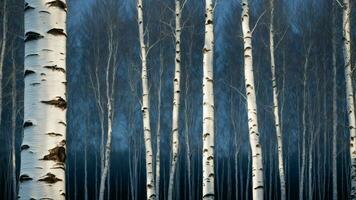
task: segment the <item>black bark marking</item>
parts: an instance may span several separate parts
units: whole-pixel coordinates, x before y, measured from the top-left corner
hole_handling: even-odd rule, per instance
[[[66,140],[62,140],[60,143],[60,146],[65,146],[66,144]]]
[[[31,74],[35,74],[35,71],[31,70],[25,70],[24,74],[24,78],[25,77]]]
[[[263,186],[258,186],[254,188],[254,190],[261,189],[263,189]]]
[[[38,12],[43,13],[50,14],[50,12],[48,11],[43,10]]]
[[[65,126],[67,126],[65,122],[61,121],[57,123],[64,125]]]
[[[30,176],[26,174],[22,174],[19,178],[20,183],[21,182],[33,180]]]
[[[209,21],[208,19],[206,25],[214,24],[213,23],[213,21],[209,19]]]
[[[59,133],[49,132],[51,133],[46,133],[46,135],[47,135],[55,137],[63,136],[63,135]]]
[[[55,183],[59,181],[62,181],[62,179],[57,178],[54,174],[50,173],[47,173],[44,177],[38,180],[39,181],[41,181],[46,182],[51,184]]]
[[[24,121],[23,128],[29,127],[34,125],[33,124],[31,121],[30,121],[26,121],[25,123]]]
[[[24,11],[25,11],[36,9],[34,7],[29,5],[30,4],[26,2],[25,4]]]
[[[31,54],[26,55],[26,57],[28,57],[39,56],[39,54],[35,53]]]
[[[52,100],[46,101],[41,101],[41,103],[46,103],[44,104],[52,105],[56,107],[61,108],[63,110],[67,108],[67,103],[64,99],[60,97],[55,97],[57,98]]]
[[[57,7],[65,11],[67,11],[67,7],[66,3],[65,3],[61,0],[53,0],[53,1],[46,3],[49,7]]]
[[[63,35],[63,36],[67,37],[67,35],[64,31],[64,29],[56,28],[52,28],[54,29],[51,29],[46,33],[51,34],[57,36]]]
[[[64,163],[66,158],[66,154],[65,149],[63,146],[58,146],[54,148],[49,150],[49,154],[44,156],[41,160],[49,160],[56,161],[62,163]]]
[[[56,66],[58,65],[53,65],[51,66],[44,66],[44,68],[53,70],[54,71],[59,71],[65,73],[65,69],[61,67]]]
[[[24,42],[26,42],[36,40],[43,38],[45,37],[40,34],[35,32],[29,31],[31,32],[27,32],[25,35],[25,39]]]
[[[215,195],[211,193],[207,193],[209,194],[205,194],[203,197],[203,199],[206,198],[211,198],[209,197],[214,198],[215,196]]]
[[[40,83],[35,82],[37,83],[32,83],[29,85],[33,86],[40,85]]]
[[[21,146],[21,151],[24,150],[31,148],[30,147],[30,146],[26,144]]]

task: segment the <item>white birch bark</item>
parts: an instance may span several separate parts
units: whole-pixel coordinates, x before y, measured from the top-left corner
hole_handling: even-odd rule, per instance
[[[173,191],[175,172],[178,158],[179,148],[179,117],[180,97],[180,93],[181,87],[180,89],[181,71],[181,50],[180,45],[181,41],[181,9],[180,0],[176,0],[175,3],[175,70],[173,82],[173,108],[172,115],[173,113],[172,122],[172,153],[170,171],[169,177],[168,194],[168,200],[172,200],[173,196]]]
[[[2,123],[2,119],[1,115],[2,111],[2,97],[3,99],[2,92],[2,86],[3,72],[3,68],[5,57],[6,46],[7,38],[7,25],[8,21],[7,6],[7,0],[4,0],[3,5],[3,10],[2,29],[2,38],[1,43],[0,62],[0,126]]]
[[[214,145],[215,141],[214,118],[214,101],[213,78],[213,67],[214,45],[214,34],[213,30],[214,10],[213,0],[205,0],[206,7],[205,8],[205,40],[203,52],[203,136],[203,194],[202,195],[204,200],[212,200],[215,198],[214,183],[215,176],[214,169]]]
[[[140,47],[141,51],[140,53],[142,64],[142,72],[141,76],[142,80],[142,106],[143,122],[143,126],[145,146],[145,151],[146,173],[146,198],[150,200],[156,199],[156,193],[153,172],[153,161],[152,142],[151,135],[150,120],[149,91],[148,78],[147,61],[147,57],[146,46],[144,37],[145,35],[144,31],[143,12],[143,5],[142,0],[137,0],[137,11],[138,17],[139,35]]]
[[[351,170],[350,176],[351,186],[351,190],[350,199],[356,199],[356,137],[356,124],[354,104],[354,96],[352,84],[352,77],[351,54],[351,7],[350,0],[344,0],[343,3],[343,45],[344,57],[345,69],[346,91],[346,95],[347,109],[349,125],[350,135],[350,148]]]
[[[336,9],[335,11],[336,6],[336,2],[334,0],[333,4],[332,23],[332,56],[333,78],[333,104],[332,108],[333,118],[332,126],[333,130],[332,143],[332,198],[333,200],[337,200],[338,194],[338,193],[337,186],[338,188],[337,179],[337,125],[338,121],[337,108],[337,76],[336,55],[337,48],[336,35]]]
[[[259,135],[258,123],[257,118],[257,107],[255,90],[254,83],[253,65],[252,42],[252,34],[250,30],[249,23],[249,11],[248,0],[242,0],[242,27],[244,47],[244,64],[245,82],[247,102],[248,121],[249,131],[249,135],[252,157],[252,195],[254,200],[262,200],[264,197],[264,189],[263,170],[262,153]]]
[[[21,147],[21,165],[19,199],[65,199],[65,166],[66,152],[65,148],[66,144],[66,109],[67,107],[66,98],[66,22],[67,8],[65,0],[28,0],[25,6],[25,70],[24,74],[25,78],[24,111],[24,130],[23,143]]]
[[[11,127],[12,133],[12,145],[11,143],[12,151],[12,172],[13,194],[15,198],[17,195],[17,189],[16,168],[16,150],[17,152],[16,143],[16,139],[17,125],[16,127],[17,121],[17,111],[18,113],[17,106],[17,78],[16,73],[17,68],[14,55],[15,53],[13,49],[12,52],[12,61],[13,59],[12,68],[12,110],[12,120],[11,118],[12,125],[12,129]]]
[[[279,113],[279,107],[278,96],[279,92],[278,92],[276,76],[275,56],[274,37],[274,0],[270,0],[271,11],[270,12],[270,24],[269,31],[270,43],[270,53],[271,65],[272,77],[273,99],[273,104],[274,104],[273,108],[275,125],[277,141],[278,155],[278,166],[279,176],[280,182],[281,200],[285,200],[286,198],[285,177],[284,169],[283,150],[283,137],[280,124]]]

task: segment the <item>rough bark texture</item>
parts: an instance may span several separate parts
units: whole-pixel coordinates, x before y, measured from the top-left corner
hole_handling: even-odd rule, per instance
[[[281,200],[285,200],[286,198],[285,177],[284,169],[283,150],[283,137],[280,124],[279,113],[278,90],[276,76],[275,55],[274,50],[275,52],[274,41],[274,0],[270,0],[271,11],[270,12],[270,30],[269,28],[270,34],[270,54],[271,64],[272,78],[273,100],[273,104],[274,104],[273,108],[275,125],[277,141],[278,159],[278,167],[280,183],[281,199]]]
[[[173,192],[174,180],[179,150],[179,117],[180,97],[180,93],[181,87],[180,89],[181,71],[181,50],[180,45],[181,41],[181,9],[180,0],[176,0],[175,3],[175,61],[175,70],[173,82],[173,108],[172,115],[173,113],[172,122],[172,155],[171,162],[169,179],[168,196],[168,200],[172,200],[173,196]]]
[[[205,41],[203,51],[203,136],[203,193],[202,195],[204,200],[211,200],[215,198],[214,183],[215,176],[214,169],[214,145],[215,141],[214,118],[214,102],[213,79],[213,66],[214,44],[213,22],[214,18],[214,6],[212,0],[206,0],[205,15]]]
[[[144,36],[143,7],[142,0],[137,0],[137,12],[138,16],[139,36],[141,55],[140,53],[142,64],[142,72],[141,76],[142,80],[142,104],[143,126],[145,146],[146,171],[146,198],[150,200],[156,199],[156,193],[153,172],[153,160],[152,143],[151,134],[150,121],[149,90],[148,80],[147,61],[147,57],[146,46]]]
[[[25,76],[24,113],[24,129],[23,146],[26,144],[27,148],[21,150],[20,186],[19,195],[19,199],[65,199],[65,188],[66,126],[62,124],[66,122],[66,77],[65,73],[66,65],[66,34],[53,34],[50,30],[55,29],[60,29],[64,33],[66,32],[66,17],[67,13],[65,0],[52,1],[46,0],[28,0],[26,6],[32,9],[25,9],[25,71],[33,72]],[[48,68],[48,66],[55,66],[56,69]],[[55,135],[47,133],[57,133]]]
[[[249,131],[249,135],[252,157],[252,187],[253,199],[260,200],[264,198],[264,189],[263,170],[262,153],[260,141],[257,117],[257,107],[255,90],[254,83],[253,59],[252,48],[252,34],[250,30],[249,23],[249,9],[248,0],[242,0],[242,25],[244,48],[244,66],[245,82],[247,102],[248,121]]]
[[[345,71],[346,89],[346,93],[347,109],[349,125],[350,135],[350,148],[351,170],[351,174],[350,172],[351,177],[350,182],[351,180],[351,190],[350,199],[356,199],[356,137],[356,123],[354,105],[354,94],[352,84],[352,77],[351,54],[351,21],[350,23],[351,17],[351,7],[350,0],[344,0],[343,3],[343,45],[344,57]]]

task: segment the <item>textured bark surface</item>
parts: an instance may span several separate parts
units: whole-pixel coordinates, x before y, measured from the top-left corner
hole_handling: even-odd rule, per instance
[[[345,69],[346,91],[346,95],[347,109],[349,125],[350,137],[350,147],[351,169],[350,177],[351,185],[351,190],[350,199],[356,199],[356,137],[356,124],[354,104],[354,95],[352,83],[352,77],[351,54],[351,13],[351,5],[349,0],[344,0],[343,3],[343,43],[344,59]]]
[[[25,82],[24,107],[24,133],[23,142],[21,154],[20,186],[19,195],[19,199],[65,199],[65,190],[66,128],[66,77],[65,73],[66,65],[66,2],[62,0],[51,1],[47,0],[27,0],[25,7]],[[55,34],[50,30],[61,30],[62,34]]]
[[[139,36],[140,46],[141,52],[140,53],[142,64],[142,72],[141,76],[142,80],[142,106],[143,126],[145,146],[145,151],[146,173],[146,198],[150,200],[156,199],[156,193],[153,172],[153,162],[152,141],[150,124],[150,120],[149,91],[148,78],[146,46],[144,36],[145,36],[144,32],[143,11],[143,5],[142,0],[137,0],[137,12],[138,16]]]
[[[174,180],[179,150],[179,117],[180,99],[180,95],[181,87],[180,89],[181,71],[181,47],[180,49],[181,41],[181,9],[180,0],[176,0],[175,3],[175,70],[173,82],[173,91],[174,89],[173,95],[172,128],[172,153],[170,171],[169,179],[168,196],[168,200],[173,200],[173,192]]]
[[[279,112],[279,108],[278,95],[279,93],[277,85],[276,74],[275,53],[274,40],[274,21],[273,23],[274,17],[274,0],[270,0],[270,7],[271,5],[270,12],[270,25],[269,29],[270,33],[269,32],[270,42],[270,54],[271,64],[272,78],[273,100],[273,104],[274,119],[276,132],[278,153],[278,166],[279,178],[280,182],[281,200],[285,200],[286,198],[286,188],[284,167],[283,152],[283,137],[280,124]]]
[[[213,30],[214,10],[213,0],[206,0],[205,13],[205,39],[203,53],[203,193],[202,195],[204,200],[209,200],[215,198],[214,184],[215,180],[214,163],[214,147],[215,140],[214,119],[214,101],[213,78],[213,67],[214,45],[214,34]]]
[[[254,83],[253,59],[252,48],[252,34],[249,25],[249,9],[248,0],[242,0],[242,25],[244,48],[244,66],[245,82],[247,102],[247,111],[248,119],[249,135],[252,157],[252,197],[256,200],[260,200],[264,198],[264,187],[263,170],[262,153],[260,141],[260,137],[257,118],[257,107],[255,90]]]

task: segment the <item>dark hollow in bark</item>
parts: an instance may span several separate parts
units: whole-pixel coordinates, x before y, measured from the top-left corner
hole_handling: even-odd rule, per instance
[[[52,29],[50,29],[47,33],[57,36],[63,35],[67,37],[67,35],[64,31],[64,29],[54,28]]]
[[[29,175],[25,174],[24,174],[20,176],[19,179],[20,182],[28,181],[33,180]]]
[[[35,74],[36,73],[32,70],[25,70],[24,74],[24,78],[25,77],[31,74]]]
[[[43,38],[45,37],[40,34],[35,32],[29,31],[31,32],[27,32],[25,35],[25,39],[24,42],[26,42],[36,40]]]
[[[53,65],[51,66],[44,66],[44,68],[50,69],[54,71],[59,71],[65,73],[65,69],[61,67],[56,66],[58,65]]]
[[[30,147],[30,146],[26,144],[21,146],[21,151],[24,150],[31,148]]]
[[[23,126],[24,128],[28,127],[33,126],[33,123],[31,121],[28,121],[24,122]]]
[[[53,184],[54,183],[59,182],[57,181],[62,181],[62,179],[57,178],[54,174],[50,173],[47,173],[44,177],[38,180],[39,181],[41,181]]]
[[[64,99],[60,97],[56,97],[56,99],[47,101],[41,101],[41,102],[46,104],[53,105],[56,107],[61,108],[63,110],[67,108],[67,103]]]
[[[49,132],[51,133],[46,133],[46,135],[53,136],[53,137],[64,136],[62,134],[53,132]]]
[[[25,4],[24,11],[26,11],[34,9],[35,8],[31,6],[26,2]]]
[[[64,1],[58,0],[53,0],[55,1],[51,1],[47,3],[46,4],[50,7],[57,7],[65,11],[67,11],[67,7],[66,3],[62,2]]]
[[[49,154],[44,156],[42,159],[43,160],[50,160],[59,162],[64,163],[66,158],[66,155],[65,148],[61,146],[58,146],[54,148],[49,150]]]

